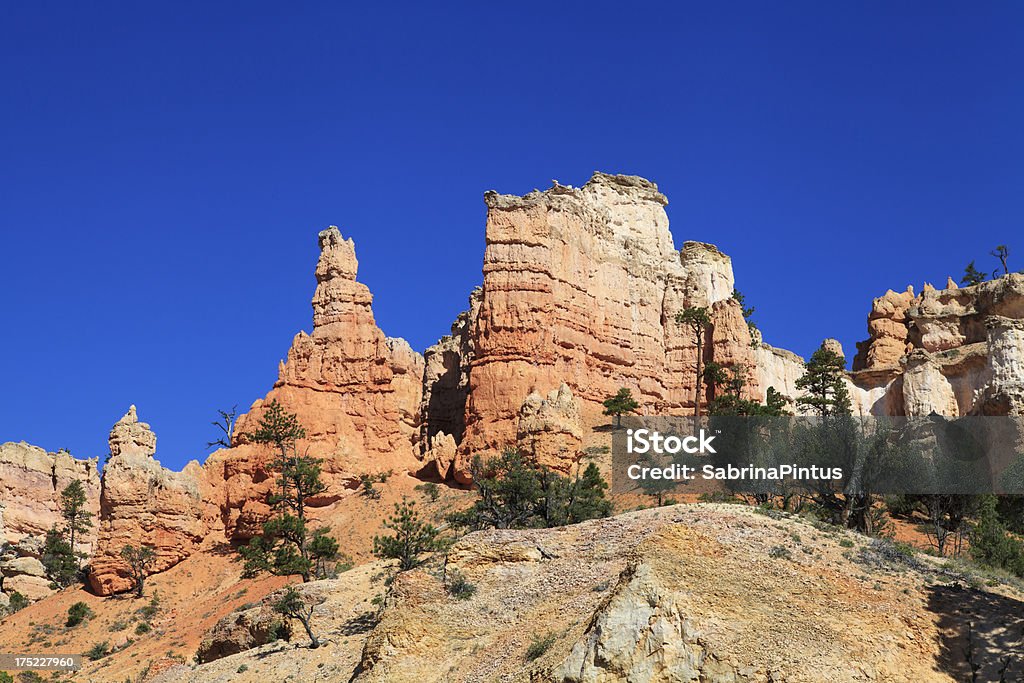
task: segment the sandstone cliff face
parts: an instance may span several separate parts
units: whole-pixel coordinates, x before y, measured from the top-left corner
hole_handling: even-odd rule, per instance
[[[578,459],[583,447],[583,432],[579,405],[568,386],[563,382],[558,389],[552,391],[544,398],[537,391],[528,395],[520,410],[516,438],[516,443],[520,452],[537,463],[567,473]]]
[[[655,184],[638,177],[597,174],[581,189],[559,185],[521,197],[488,192],[484,197],[488,208],[483,284],[478,313],[473,325],[464,436],[453,472],[459,481],[467,481],[470,454],[499,450],[517,440],[520,408],[531,393],[548,394],[565,382],[580,405],[582,424],[592,426],[603,422],[600,402],[623,386],[630,388],[648,412],[684,414],[693,410],[692,378],[697,360],[694,339],[674,322],[675,315],[688,306],[710,306],[713,324],[704,345],[705,359],[757,368],[758,356],[738,304],[732,300],[733,278],[731,260],[712,245],[688,241],[680,251],[674,247],[664,208],[667,202]],[[750,392],[759,398],[775,373],[752,373]]]
[[[204,540],[209,527],[203,520],[203,506],[198,479],[202,473],[197,463],[191,463],[180,474],[164,469],[154,458],[156,439],[148,424],[139,421],[134,405],[110,430],[110,457],[104,467],[96,552],[92,560],[89,583],[93,591],[101,596],[129,590],[133,585],[129,570],[119,555],[125,545],[153,547],[156,556],[150,574],[164,571],[192,554]]]
[[[48,453],[43,449],[23,443],[0,443],[0,535],[0,541],[17,542],[25,536],[43,536],[52,525],[63,523],[57,503],[61,492],[72,480],[81,480],[87,496],[87,510],[95,514],[99,508],[99,476],[97,472],[98,459],[78,460],[66,452]],[[79,550],[88,553],[95,538],[94,532],[85,535]]]
[[[950,281],[942,291],[926,284],[920,295],[914,296],[912,288],[898,294],[891,291],[874,302],[869,319],[869,339],[859,344],[852,375],[854,400],[865,413],[916,416],[935,413],[952,416],[1024,414],[1024,337],[1021,333],[1024,316],[1024,275],[1012,274],[976,285],[958,288]]]
[[[333,225],[319,234],[320,257],[316,269],[317,286],[313,298],[313,332],[296,334],[273,390],[236,422],[235,437],[240,446],[213,454],[206,465],[228,533],[239,539],[255,533],[269,511],[264,501],[274,482],[268,465],[275,455],[266,448],[245,444],[244,434],[256,428],[266,402],[277,400],[289,411],[296,413],[307,434],[301,445],[309,454],[323,459],[323,477],[329,492],[310,502],[315,507],[330,505],[347,489],[355,488],[359,474],[392,470],[416,470],[420,465],[417,443],[424,368],[423,358],[403,340],[387,338],[376,325],[371,308],[372,296],[366,286],[356,281],[358,265],[352,240],[345,240]]]

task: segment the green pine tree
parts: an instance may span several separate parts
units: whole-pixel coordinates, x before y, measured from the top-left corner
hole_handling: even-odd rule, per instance
[[[604,409],[603,414],[607,416],[615,416],[616,420],[616,426],[621,426],[621,418],[622,414],[633,412],[639,408],[640,404],[632,397],[631,390],[627,388],[620,388],[616,394],[607,398],[603,402]]]
[[[852,408],[848,390],[845,381],[845,357],[823,346],[813,353],[811,357],[805,364],[805,373],[794,383],[797,388],[805,391],[806,395],[796,398],[796,405],[805,413],[815,414],[823,417],[833,415],[850,415]]]
[[[267,499],[277,514],[263,524],[262,535],[254,537],[248,544],[238,549],[244,560],[244,572],[247,577],[264,572],[280,575],[300,575],[305,582],[326,576],[328,570],[327,563],[338,558],[337,544],[324,527],[311,533],[307,526],[306,508],[309,498],[325,491],[326,487],[321,480],[321,460],[298,452],[298,442],[307,436],[296,415],[285,410],[278,401],[272,400],[267,406],[256,430],[247,437],[255,443],[267,445],[275,449],[276,457],[271,466],[280,473],[276,481],[278,490]]]
[[[384,524],[384,528],[393,531],[392,535],[385,536],[379,535],[373,538],[373,552],[378,558],[398,560],[400,570],[410,570],[423,563],[423,555],[440,549],[439,530],[433,525],[421,519],[414,503],[403,497],[402,503],[395,503],[395,511]]]
[[[68,536],[67,541],[70,548],[75,557],[76,570],[80,566],[78,560],[83,556],[75,553],[76,539],[93,527],[92,519],[93,515],[86,509],[87,497],[82,482],[78,480],[73,480],[62,490],[58,503],[61,514],[65,521]]]
[[[676,322],[688,329],[693,336],[696,347],[696,365],[694,411],[695,417],[700,417],[702,397],[701,390],[703,375],[702,367],[703,359],[703,349],[707,328],[711,325],[710,312],[706,307],[688,307],[676,315]]]
[[[977,269],[975,265],[975,261],[972,260],[966,267],[960,283],[964,285],[970,286],[979,284],[985,281],[986,275]]]

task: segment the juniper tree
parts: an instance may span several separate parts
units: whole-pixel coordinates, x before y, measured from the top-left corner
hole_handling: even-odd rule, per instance
[[[603,402],[604,409],[603,414],[607,416],[615,416],[616,420],[616,426],[621,426],[621,416],[625,413],[630,413],[638,409],[640,405],[632,396],[630,388],[620,388],[616,394],[607,398]]]
[[[693,336],[696,347],[696,364],[694,409],[696,418],[701,416],[701,398],[703,347],[707,329],[711,323],[709,310],[705,307],[688,307],[676,315],[676,322],[686,327]]]

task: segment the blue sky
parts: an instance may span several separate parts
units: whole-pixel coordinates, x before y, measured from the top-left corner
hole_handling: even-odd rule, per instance
[[[559,181],[581,185],[595,169],[648,176],[667,193],[674,240],[712,241],[733,257],[737,280],[769,342],[807,355],[826,336],[838,336],[851,357],[873,295],[959,274],[971,258],[992,269],[991,247],[1009,242],[1018,269],[1024,261],[1024,131],[1024,48],[1021,3],[871,2],[589,3],[6,3],[0,7],[0,345],[4,380],[0,398],[0,441],[22,440],[85,457],[105,454],[107,431],[132,402],[158,433],[158,459],[174,468],[205,456],[217,407],[249,404],[268,390],[295,331],[309,329],[317,231],[331,223],[356,240],[361,279],[372,289],[379,326],[421,350],[444,333],[481,277],[485,189],[519,194]]]

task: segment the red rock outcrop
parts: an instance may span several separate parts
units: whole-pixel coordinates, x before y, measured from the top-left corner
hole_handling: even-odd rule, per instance
[[[273,389],[236,422],[235,439],[242,445],[213,454],[205,466],[218,492],[223,520],[230,535],[240,539],[255,533],[270,511],[264,502],[275,478],[268,465],[275,456],[269,449],[245,443],[245,433],[254,430],[267,402],[277,399],[287,410],[296,413],[307,434],[300,447],[322,460],[323,477],[329,491],[310,502],[315,508],[332,504],[347,488],[355,488],[360,474],[392,470],[417,470],[421,465],[418,457],[419,417],[424,369],[423,358],[403,340],[388,338],[376,325],[371,308],[372,296],[367,287],[356,280],[358,264],[352,239],[344,240],[336,226],[319,233],[320,256],[316,268],[317,287],[313,297],[313,331],[296,335]]]
[[[201,467],[193,461],[180,474],[163,468],[154,458],[156,439],[148,424],[139,422],[134,405],[112,428],[109,439],[110,456],[104,467],[100,508],[97,550],[90,564],[89,585],[100,596],[129,590],[133,585],[129,570],[119,554],[126,545],[153,547],[156,556],[149,573],[164,571],[192,554],[204,540],[209,529],[203,518],[204,506],[200,492]]]
[[[692,336],[675,323],[675,315],[688,306],[710,306],[713,321],[704,344],[704,360],[750,367],[750,394],[757,398],[789,359],[777,358],[772,370],[757,372],[759,354],[738,304],[732,299],[733,277],[731,260],[712,245],[688,241],[680,251],[674,247],[664,207],[668,203],[655,184],[638,177],[597,174],[582,189],[558,185],[520,197],[489,192],[484,196],[488,209],[483,287],[477,316],[473,325],[464,439],[460,443],[454,474],[459,481],[468,481],[468,463],[473,454],[498,450],[516,441],[520,408],[529,394],[556,391],[564,381],[579,403],[582,424],[592,426],[603,422],[601,401],[622,387],[629,387],[648,413],[685,414],[693,411],[692,379],[696,364],[696,346]]]

